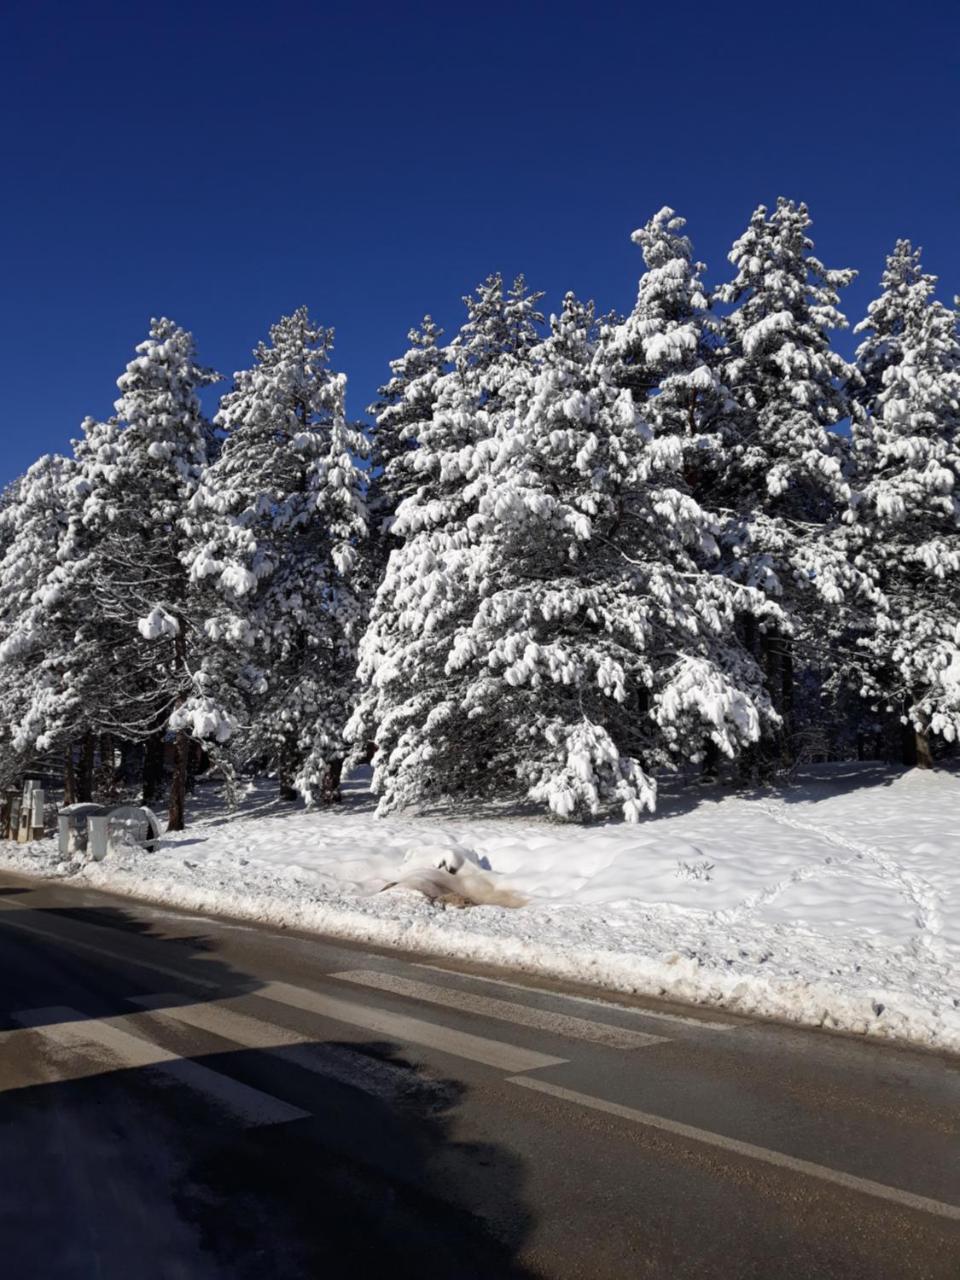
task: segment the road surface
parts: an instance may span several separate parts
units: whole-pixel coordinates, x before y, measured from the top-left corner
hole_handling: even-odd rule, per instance
[[[13,1280],[224,1280],[311,1277],[694,1277],[817,1278],[960,1277],[960,1061],[656,1002],[611,997],[508,974],[186,915],[88,891],[0,876],[0,1274]]]

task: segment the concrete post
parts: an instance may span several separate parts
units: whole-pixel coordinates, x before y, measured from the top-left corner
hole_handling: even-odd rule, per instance
[[[93,861],[101,861],[106,857],[108,845],[108,839],[109,815],[92,815],[87,818],[88,829],[87,854]]]

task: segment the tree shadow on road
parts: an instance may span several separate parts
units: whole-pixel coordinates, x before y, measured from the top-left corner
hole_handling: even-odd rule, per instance
[[[4,926],[37,921],[99,945],[106,927],[150,939],[149,958],[171,972],[153,976],[153,990],[171,993],[170,1003],[195,1005],[256,992],[261,983],[204,952],[203,939],[164,939],[119,908],[82,912],[0,911],[0,1014],[7,1029],[0,1037],[0,1137],[4,1174],[0,1182],[0,1252],[4,1274],[22,1280],[168,1280],[281,1280],[320,1277],[508,1277],[528,1274],[516,1258],[531,1228],[521,1161],[503,1146],[460,1140],[456,1130],[467,1087],[457,1080],[432,1077],[389,1042],[323,1038],[280,1049],[239,1048],[209,1032],[177,1034],[130,1002],[150,987],[151,977],[56,941]],[[141,1068],[57,1042],[57,1015],[91,1025],[105,1018],[175,1054],[172,1061]],[[231,1102],[231,1090],[266,1099],[265,1118],[253,1118]],[[289,1021],[289,1010],[260,1002],[243,1010],[264,1023]],[[46,1008],[37,1028],[23,1015]],[[192,1084],[182,1078],[184,1063],[200,1077]],[[216,1080],[226,1087],[208,1093],[203,1080]],[[198,992],[191,975],[211,985]],[[178,989],[172,971],[185,975]]]

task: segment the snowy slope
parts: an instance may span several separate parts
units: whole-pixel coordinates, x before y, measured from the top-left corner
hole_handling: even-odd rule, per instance
[[[960,781],[954,773],[898,772],[876,765],[824,766],[793,787],[752,797],[690,791],[664,796],[659,815],[635,826],[618,823],[568,827],[535,817],[485,815],[376,819],[362,779],[355,780],[341,809],[319,813],[277,803],[268,789],[252,789],[240,811],[230,815],[212,803],[186,833],[165,839],[159,852],[126,852],[84,867],[59,864],[53,843],[0,846],[0,862],[11,870],[73,877],[83,883],[179,905],[411,949],[465,957],[599,984],[960,1051]],[[518,910],[487,906],[446,910],[416,893],[382,889],[422,863],[456,862],[466,859],[458,883],[511,889],[527,900]]]

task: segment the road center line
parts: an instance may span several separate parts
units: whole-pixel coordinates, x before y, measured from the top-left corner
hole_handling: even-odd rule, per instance
[[[824,1181],[841,1187],[926,1213],[953,1220],[960,1220],[960,1207],[849,1174],[735,1139],[558,1086],[536,1078],[516,1075],[506,1081],[551,1096],[563,1101],[619,1117],[634,1123]]]
[[[387,972],[362,970],[335,973],[331,976],[337,979],[448,1008],[536,1029],[558,1036],[586,1041],[621,1050],[632,1050],[666,1042],[664,1037],[479,995],[468,991],[414,981]]]

